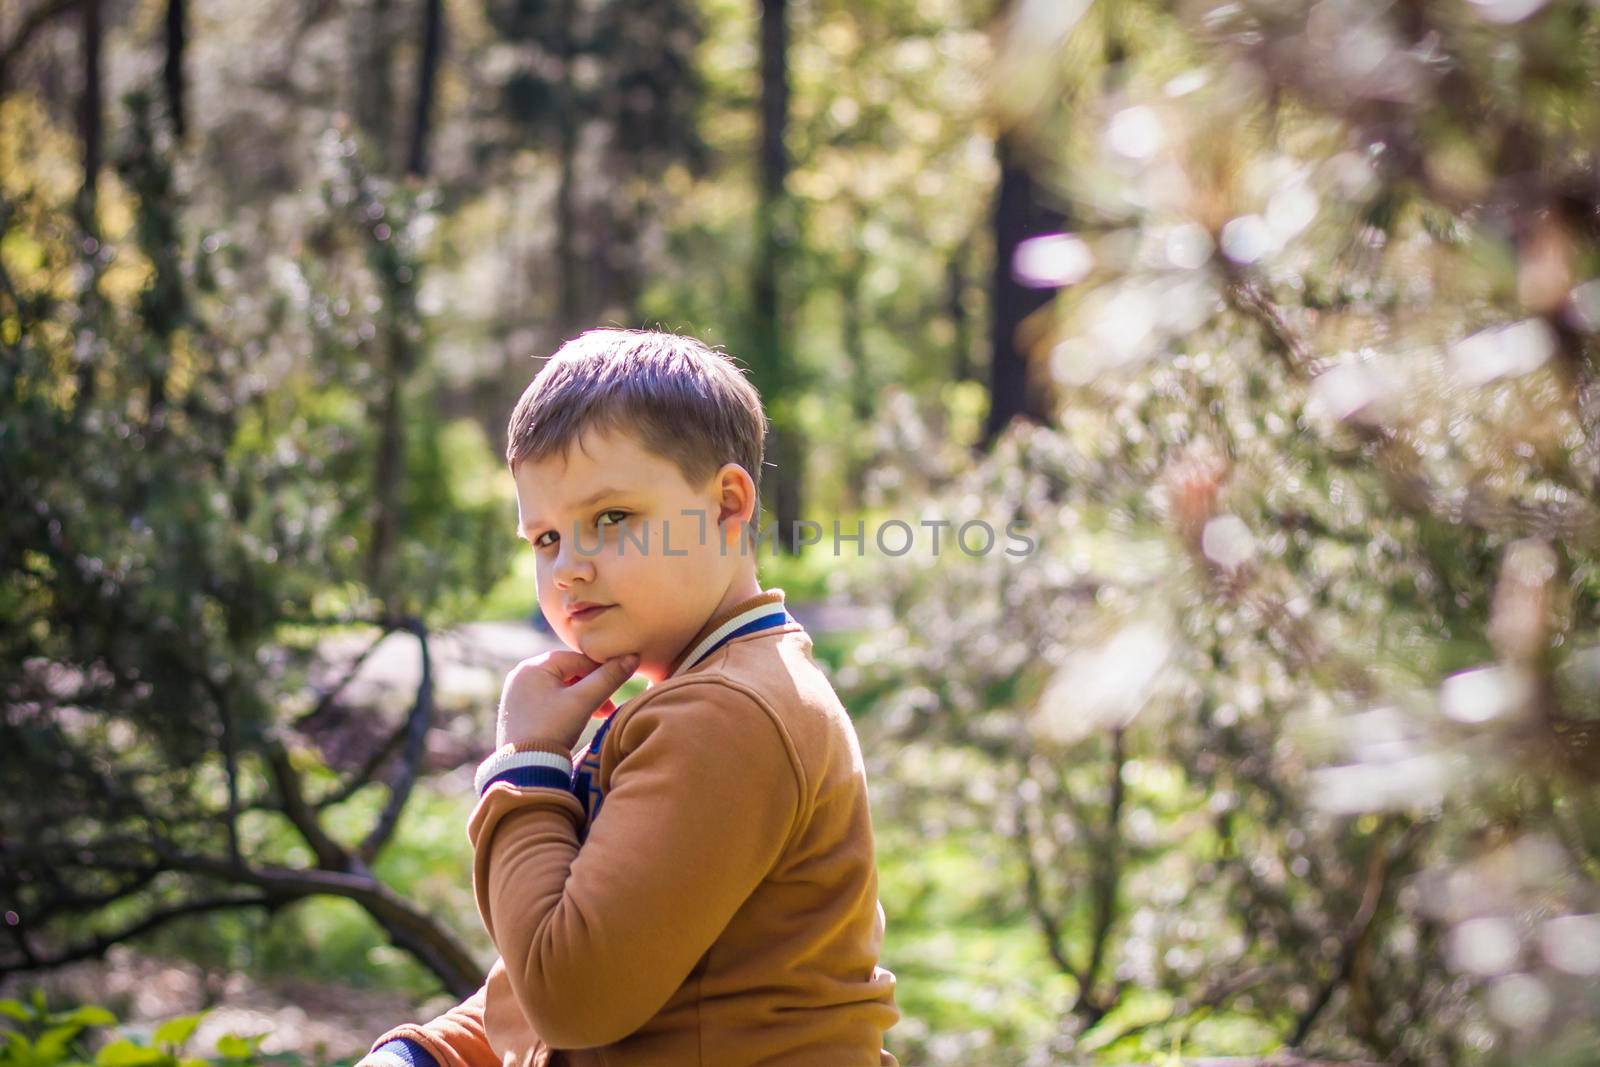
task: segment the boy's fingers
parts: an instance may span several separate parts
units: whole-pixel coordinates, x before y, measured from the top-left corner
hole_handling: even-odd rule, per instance
[[[537,662],[542,669],[564,682],[575,676],[582,677],[600,665],[582,653],[574,650],[559,649],[548,652],[537,658]]]
[[[571,684],[571,688],[598,706],[631,677],[640,659],[635,653],[611,659],[592,669],[583,677]]]

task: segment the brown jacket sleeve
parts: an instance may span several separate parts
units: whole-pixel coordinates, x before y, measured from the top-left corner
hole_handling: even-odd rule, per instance
[[[482,919],[503,960],[513,991],[529,1023],[553,1048],[584,1048],[615,1042],[641,1027],[667,1002],[784,850],[797,825],[805,789],[800,761],[778,717],[754,692],[723,680],[687,680],[641,696],[617,723],[619,752],[602,809],[579,844],[584,813],[572,792],[550,787],[519,788],[501,781],[488,785],[468,823],[475,851],[474,886]]]
[[[489,1045],[483,1020],[486,990],[488,981],[463,1002],[424,1024],[402,1024],[384,1034],[373,1043],[371,1052],[393,1039],[406,1038],[417,1042],[429,1052],[441,1067],[498,1067],[500,1061]],[[503,962],[497,959],[494,968],[503,967]]]

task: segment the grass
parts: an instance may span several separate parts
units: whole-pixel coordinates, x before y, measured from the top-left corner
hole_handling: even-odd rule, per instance
[[[1044,951],[1042,940],[1028,922],[999,903],[1007,896],[1007,874],[994,855],[999,844],[990,833],[954,831],[931,841],[914,827],[875,822],[880,896],[888,922],[881,964],[895,973],[902,1023],[887,1035],[887,1046],[905,1062],[925,1062],[933,1053],[914,1039],[917,1035],[966,1035],[966,1055],[980,1054],[993,1067],[1020,1061],[1025,1052],[1046,1043],[1073,991],[1071,981],[1054,970]]]

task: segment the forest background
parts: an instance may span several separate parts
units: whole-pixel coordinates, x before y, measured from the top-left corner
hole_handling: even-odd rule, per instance
[[[905,1064],[1035,1065],[1229,1055],[1413,1064],[1590,1064],[1600,1043],[1600,509],[1600,6],[1586,0],[1122,2],[922,0],[7,0],[0,14],[0,986],[5,1064],[97,1052],[111,1065],[193,1039],[206,1056],[348,1062],[393,1021],[432,1014],[477,987],[491,953],[471,905],[464,823],[498,673],[544,641],[500,454],[510,404],[560,340],[596,324],[666,327],[725,346],[762,390],[772,421],[765,507],[781,534],[761,581],[788,591],[856,722],[869,763],[890,967],[903,1017],[884,1042]],[[986,551],[975,521],[1028,528],[1037,552]],[[259,1043],[218,1040],[223,1023],[268,1031]]]

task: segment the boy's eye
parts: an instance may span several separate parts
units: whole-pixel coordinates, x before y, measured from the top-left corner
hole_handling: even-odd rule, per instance
[[[600,513],[596,518],[596,526],[602,525],[601,520],[608,516],[619,516],[617,520],[607,525],[615,525],[625,520],[629,514],[626,510],[618,509],[610,509]],[[539,535],[530,543],[536,549],[550,546],[554,542],[544,540],[548,536],[552,535],[556,532],[552,530]]]

